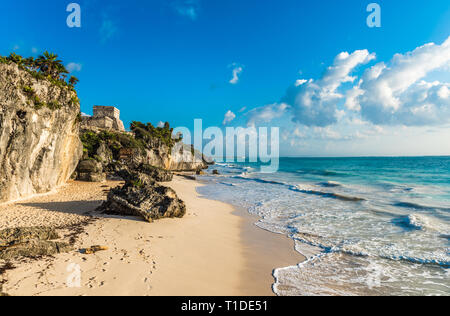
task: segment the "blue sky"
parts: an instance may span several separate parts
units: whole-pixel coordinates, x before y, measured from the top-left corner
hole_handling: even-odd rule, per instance
[[[69,28],[66,24],[68,0],[31,0],[3,2],[0,17],[1,55],[14,51],[25,56],[38,54],[45,50],[59,54],[80,80],[78,87],[83,112],[90,114],[92,105],[114,105],[120,108],[126,126],[133,120],[154,122],[169,121],[174,126],[192,127],[194,118],[202,118],[205,126],[221,126],[224,122],[232,126],[260,125],[281,127],[281,155],[318,156],[388,155],[437,155],[450,154],[450,112],[447,93],[450,81],[450,62],[445,43],[450,34],[450,4],[447,0],[375,1],[349,0],[345,1],[257,0],[131,0],[127,1],[73,0],[81,5],[81,28]],[[381,28],[368,28],[366,7],[371,1],[381,5]],[[398,105],[378,90],[385,84],[394,85],[411,71],[415,71],[411,84],[390,90]],[[378,79],[360,81],[370,67],[387,65]],[[351,69],[342,77],[337,77],[327,67]],[[314,111],[299,100],[312,93]],[[362,92],[351,98],[349,92],[353,89]],[[338,88],[330,90],[333,80],[338,80]],[[424,95],[428,95],[419,103],[410,101]],[[434,58],[432,65],[426,64],[428,54]],[[433,47],[419,48],[428,43],[435,43]],[[224,121],[224,114],[232,114]]]

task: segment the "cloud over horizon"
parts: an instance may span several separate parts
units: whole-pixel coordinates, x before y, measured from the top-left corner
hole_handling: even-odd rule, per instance
[[[367,64],[376,59],[375,53],[371,53],[367,50],[357,50],[352,53],[344,52],[337,55],[332,64],[320,79],[299,79],[288,89],[286,95],[282,97],[279,103],[253,109],[247,113],[248,117],[247,125],[252,126],[259,122],[267,123],[287,113],[294,123],[305,126],[324,128],[336,124],[344,117],[350,114],[356,116],[361,120],[377,126],[386,125],[422,126],[427,125],[440,125],[450,122],[450,83],[433,80],[431,75],[436,71],[445,72],[446,76],[450,71],[450,36],[446,41],[440,45],[432,43],[424,45],[404,54],[395,54],[388,63],[379,62],[363,71],[360,77],[352,74],[360,67]],[[354,83],[350,87],[346,83]]]
[[[366,70],[359,84],[353,88],[355,95],[349,97],[356,107],[361,109],[361,114],[363,118],[376,124],[391,125],[433,125],[447,123],[450,118],[450,111],[449,82],[427,81],[427,76],[435,70],[445,69],[450,63],[450,36],[441,46],[432,43],[421,46],[412,51],[405,54],[396,54],[388,64],[381,62]]]

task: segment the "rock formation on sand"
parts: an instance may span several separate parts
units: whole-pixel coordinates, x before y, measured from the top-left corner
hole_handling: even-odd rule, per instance
[[[122,170],[121,175],[126,181],[125,185],[111,190],[108,195],[107,200],[97,210],[107,214],[140,216],[149,222],[163,218],[183,217],[186,212],[186,207],[184,202],[179,199],[175,191],[170,188],[159,185],[154,180],[155,173],[152,171],[145,173],[145,168],[143,172]]]
[[[7,229],[0,231],[0,260],[11,260],[23,257],[34,258],[42,256],[48,256],[70,251],[73,248],[66,242],[53,241],[60,238],[60,237],[54,229],[43,227],[31,227],[27,228],[19,228]]]
[[[13,62],[8,62],[3,58],[0,63],[0,202],[23,198],[34,194],[47,192],[64,183],[69,179],[76,167],[82,154],[82,145],[79,138],[80,107],[76,92],[67,84],[40,73],[29,71]]]

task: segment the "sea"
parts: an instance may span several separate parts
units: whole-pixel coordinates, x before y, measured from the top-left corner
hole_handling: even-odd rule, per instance
[[[259,163],[219,163],[210,168],[219,170],[220,176],[207,175],[200,178],[207,184],[197,190],[207,198],[223,201],[244,209],[260,218],[255,225],[270,232],[286,235],[294,241],[296,250],[308,259],[290,267],[277,267],[273,272],[274,280],[273,291],[279,296],[304,295],[366,295],[449,296],[450,290],[450,157],[382,157],[376,158],[281,158],[278,173],[262,173]]]

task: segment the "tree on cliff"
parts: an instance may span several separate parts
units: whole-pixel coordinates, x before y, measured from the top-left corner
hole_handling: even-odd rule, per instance
[[[171,128],[168,122],[164,123],[164,127],[155,127],[150,123],[144,124],[137,121],[133,121],[130,127],[131,131],[135,134],[136,139],[143,141],[145,143],[151,142],[151,140],[155,138],[160,140],[171,149],[175,144],[175,143],[180,141],[180,139],[174,139],[172,133],[173,135],[173,128]]]
[[[79,79],[73,76],[71,76],[69,80],[69,84],[72,86],[75,86],[79,81]]]
[[[44,54],[38,57],[35,62],[40,71],[45,74],[50,76],[55,79],[60,79],[61,75],[65,79],[65,75],[69,73],[62,63],[62,61],[58,59],[58,55],[46,51]]]
[[[47,79],[54,84],[60,86],[67,86],[73,90],[75,85],[79,81],[77,77],[72,77],[66,82],[69,72],[63,64],[61,60],[58,59],[58,55],[46,51],[42,55],[37,58],[31,57],[25,58],[13,52],[9,56],[5,57],[0,55],[0,64],[8,64],[15,63],[20,69],[25,70],[29,73],[36,79]]]

